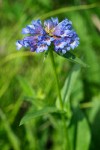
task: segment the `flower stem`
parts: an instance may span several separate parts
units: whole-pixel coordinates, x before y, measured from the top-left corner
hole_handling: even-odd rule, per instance
[[[50,56],[53,69],[56,81],[58,94],[60,106],[63,111],[63,104],[60,91],[60,87],[57,73],[54,59],[53,51],[51,49],[50,52]]]
[[[54,58],[53,51],[51,50],[49,51],[52,65],[55,77],[56,81],[58,94],[60,106],[61,108],[62,111],[63,109],[63,103],[60,91],[60,88],[59,81],[56,69]],[[70,150],[69,138],[68,135],[67,130],[65,117],[62,115],[63,126],[62,130],[63,128],[63,134],[65,137],[64,142],[64,144],[63,147],[64,145],[63,149],[66,150]]]

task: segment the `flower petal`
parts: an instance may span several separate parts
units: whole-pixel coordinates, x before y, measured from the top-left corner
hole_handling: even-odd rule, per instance
[[[40,20],[36,20],[36,21],[33,20],[31,25],[27,25],[25,29],[24,27],[22,30],[22,34],[30,34],[34,35],[43,34],[45,33],[45,30],[43,28]]]
[[[48,46],[45,44],[39,43],[41,44],[38,44],[36,51],[37,53],[41,52],[46,51],[48,50]]]
[[[51,17],[51,19],[53,23],[53,25],[54,27],[58,25],[59,21],[57,17],[55,18]]]
[[[77,41],[73,41],[70,45],[70,46],[73,50],[75,48],[79,45],[79,41],[75,40]]]
[[[16,43],[17,49],[18,50],[23,46],[21,45],[19,39]]]
[[[33,20],[32,23],[32,25],[38,26],[42,25],[41,20],[39,19],[35,20]]]
[[[66,45],[67,44],[65,40],[62,38],[58,40],[56,40],[54,41],[55,49],[56,51],[60,49],[63,49]]]
[[[64,30],[68,30],[70,25],[70,29],[71,27],[72,22],[67,19],[66,19],[61,22],[56,26],[54,31],[53,34],[57,36],[61,36],[61,35]]]
[[[42,43],[47,44],[49,47],[51,43],[54,39],[54,38],[47,35],[44,36],[39,36],[38,39],[40,41],[42,41]]]

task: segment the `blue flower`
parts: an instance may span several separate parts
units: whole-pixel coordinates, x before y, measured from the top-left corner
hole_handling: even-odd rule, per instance
[[[37,53],[40,52],[47,51],[49,46],[50,46],[52,42],[54,45],[54,51],[63,53],[63,54],[72,49],[76,48],[79,44],[79,38],[75,31],[73,30],[72,26],[72,22],[67,19],[65,19],[61,22],[58,21],[58,18],[51,18],[49,19],[44,21],[44,25],[43,26],[41,22],[38,18],[38,20],[33,20],[31,24],[32,25],[27,25],[25,29],[24,27],[22,30],[22,34],[29,34],[24,39],[20,40],[17,41],[16,44],[18,50],[23,47],[29,47],[31,51],[36,51]]]

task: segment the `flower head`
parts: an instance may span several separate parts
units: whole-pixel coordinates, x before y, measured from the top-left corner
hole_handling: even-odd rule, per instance
[[[49,46],[50,46],[52,42],[54,45],[54,51],[63,53],[63,54],[70,50],[71,49],[73,49],[79,45],[79,38],[75,31],[73,30],[72,26],[72,22],[67,19],[65,19],[61,22],[58,21],[58,18],[51,18],[45,21],[43,26],[41,22],[38,18],[38,20],[33,20],[31,24],[32,25],[27,25],[25,29],[24,27],[22,30],[22,34],[30,34],[23,39],[17,41],[16,44],[18,50],[22,47],[29,47],[31,51],[36,51],[37,53],[40,52],[47,51]]]

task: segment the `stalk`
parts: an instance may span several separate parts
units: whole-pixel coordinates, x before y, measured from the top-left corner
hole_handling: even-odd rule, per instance
[[[63,103],[60,90],[60,86],[58,77],[56,69],[56,67],[54,59],[53,51],[51,50],[48,52],[50,53],[50,57],[53,69],[56,82],[58,95],[59,99],[60,107],[63,112]],[[70,150],[70,147],[68,134],[67,130],[65,117],[64,117],[62,113],[62,117],[63,127],[62,128],[64,137],[66,137],[62,140],[64,141],[63,150]]]
[[[49,51],[52,65],[53,69],[56,82],[58,95],[59,99],[60,106],[63,111],[63,102],[61,97],[60,88],[58,77],[55,64],[53,52],[51,49],[50,51]]]

